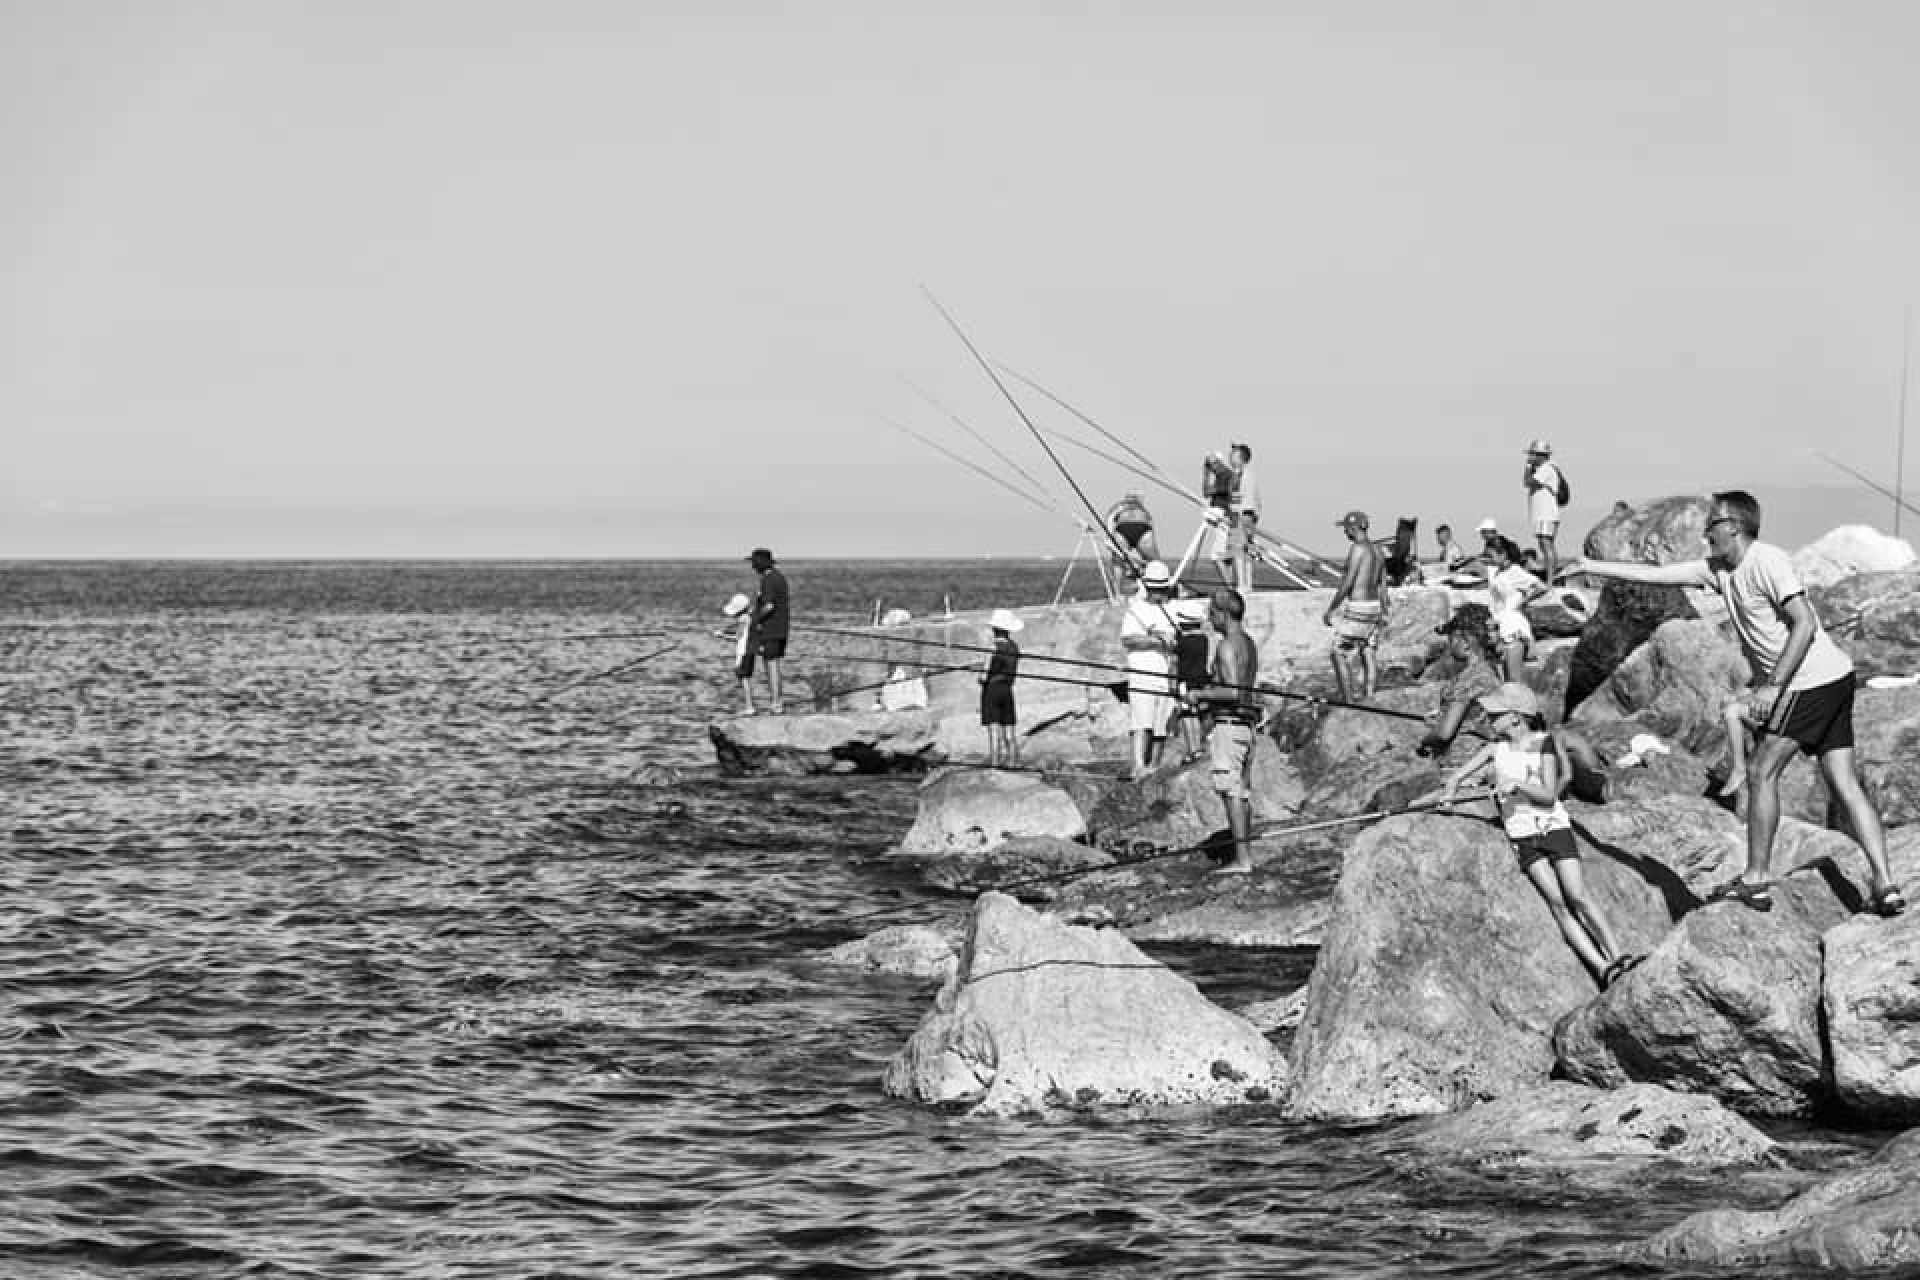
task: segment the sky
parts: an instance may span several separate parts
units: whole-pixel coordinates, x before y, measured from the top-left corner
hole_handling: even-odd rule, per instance
[[[1766,532],[1790,543],[1854,519],[1891,529],[1893,504],[1811,452],[1816,449],[1905,493],[1901,420],[1920,210],[1920,4],[1645,0],[1576,4],[1529,0],[1113,3],[368,0],[0,2],[0,557],[329,556],[732,557],[763,544],[785,556],[1069,555],[1087,509],[1023,422],[1119,450],[1006,373],[1015,409],[967,348],[1027,375],[1154,462],[1156,483],[1049,439],[1095,508],[1138,486],[1181,542],[1205,451],[1248,441],[1268,500],[1262,526],[1317,550],[1341,544],[1331,522],[1348,507],[1470,528],[1482,515],[1521,523],[1520,452],[1535,436],[1551,441],[1573,484],[1576,537],[1613,502],[1746,486],[1779,513]]]

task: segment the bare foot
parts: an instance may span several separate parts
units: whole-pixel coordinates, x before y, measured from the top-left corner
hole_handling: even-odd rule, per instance
[[[1721,797],[1732,797],[1738,794],[1745,784],[1746,778],[1746,772],[1744,767],[1731,772],[1716,794]]]
[[[1236,859],[1236,860],[1212,869],[1211,875],[1221,876],[1250,875],[1255,869],[1254,864],[1249,860]]]

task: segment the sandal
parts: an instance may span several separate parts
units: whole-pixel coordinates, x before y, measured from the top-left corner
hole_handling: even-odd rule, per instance
[[[1736,902],[1761,912],[1770,911],[1773,905],[1770,883],[1735,879],[1712,890],[1704,901],[1711,903],[1723,901]]]
[[[1877,891],[1870,900],[1870,908],[1877,915],[1890,918],[1900,915],[1906,910],[1907,902],[1899,886],[1890,882]]]
[[[1608,964],[1600,976],[1599,982],[1602,990],[1608,989],[1622,976],[1636,967],[1646,958],[1642,955],[1620,955]]]

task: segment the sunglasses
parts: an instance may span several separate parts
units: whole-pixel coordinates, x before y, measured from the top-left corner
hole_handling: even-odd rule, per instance
[[[1732,525],[1738,527],[1740,522],[1735,518],[1724,516],[1710,521],[1704,526],[1703,533],[1712,533],[1719,525]]]

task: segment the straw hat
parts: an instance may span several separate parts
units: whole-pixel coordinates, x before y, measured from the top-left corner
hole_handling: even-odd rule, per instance
[[[1021,631],[1024,626],[1023,620],[1006,608],[997,608],[992,613],[989,620],[989,628],[1013,633]]]
[[[1510,682],[1502,684],[1495,692],[1479,696],[1477,702],[1490,715],[1509,712],[1531,717],[1540,714],[1538,697],[1531,688],[1522,684]]]

